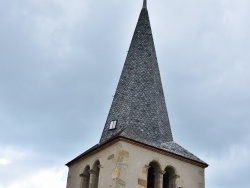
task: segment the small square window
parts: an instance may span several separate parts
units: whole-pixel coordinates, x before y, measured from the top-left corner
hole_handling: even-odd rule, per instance
[[[111,121],[109,129],[112,130],[116,128],[117,121]]]

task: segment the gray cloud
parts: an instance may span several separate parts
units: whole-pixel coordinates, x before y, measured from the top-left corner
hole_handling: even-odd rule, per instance
[[[1,148],[10,148],[26,156],[19,159],[13,158],[10,166],[0,167],[0,171],[7,175],[1,177],[0,186],[8,187],[13,179],[17,178],[22,171],[32,172],[36,169],[62,165],[74,157],[98,142],[101,134],[122,68],[139,13],[142,2],[138,1],[114,2],[110,1],[100,2],[74,0],[70,2],[55,0],[49,0],[37,2],[27,0],[21,1],[0,1],[0,128],[0,158],[8,158],[6,150]],[[223,0],[203,1],[194,0],[190,1],[176,1],[148,2],[150,16],[168,110],[175,140],[210,164],[207,170],[207,187],[235,187],[241,181],[240,187],[248,187],[247,176],[250,137],[249,122],[250,112],[248,107],[250,103],[249,77],[250,73],[249,60],[250,38],[248,34],[250,30],[249,15],[250,2],[243,0]]]

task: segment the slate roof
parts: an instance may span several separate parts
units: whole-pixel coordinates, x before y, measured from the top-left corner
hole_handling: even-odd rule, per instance
[[[116,91],[99,144],[96,145],[66,164],[68,165],[72,162],[101,147],[107,143],[119,137],[121,137],[153,147],[200,163],[207,167],[208,165],[203,161],[173,141],[173,139],[170,125],[163,91],[158,64],[156,54],[150,22],[148,13],[146,0],[144,0],[143,7],[141,11],[125,62]],[[117,121],[116,129],[111,130],[109,129],[111,121]]]
[[[173,139],[164,96],[160,75],[153,38],[147,7],[147,2],[144,0],[143,6],[140,14],[125,62],[115,94],[100,141],[101,144],[115,137],[120,136],[173,153],[198,162],[206,163],[173,141]],[[109,129],[111,121],[117,121],[116,129],[112,130]]]
[[[173,141],[173,139],[168,116],[160,75],[151,28],[148,13],[146,6],[143,6],[139,18],[124,65],[116,91],[100,141],[101,144],[122,130],[125,129],[142,142],[147,141],[155,144],[156,143],[160,144],[166,142]],[[114,120],[118,122],[115,130],[109,130],[110,123]]]

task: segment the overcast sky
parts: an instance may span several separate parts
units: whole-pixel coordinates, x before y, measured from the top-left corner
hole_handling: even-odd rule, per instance
[[[131,40],[142,4],[142,0],[108,0],[104,1],[82,0],[0,0],[0,188],[65,188],[68,168],[63,165],[98,142],[106,119]],[[206,170],[206,188],[249,188],[250,168],[250,61],[250,0],[148,0],[148,7],[168,111],[175,141],[211,165]]]

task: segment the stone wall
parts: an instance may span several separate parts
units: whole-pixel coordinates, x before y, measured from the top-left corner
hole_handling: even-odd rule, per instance
[[[164,155],[133,144],[122,141],[120,141],[106,148],[71,165],[69,169],[67,188],[86,188],[81,185],[82,180],[82,175],[87,165],[89,165],[91,170],[96,161],[100,161],[100,166],[98,188],[142,188],[147,187],[147,176],[149,165],[152,162],[157,163],[159,167],[159,176],[156,188],[162,188],[162,178],[167,166],[173,169],[175,173],[173,177],[174,184],[172,184],[173,188],[181,187],[182,188],[205,188],[204,175],[204,169],[201,167]]]

